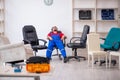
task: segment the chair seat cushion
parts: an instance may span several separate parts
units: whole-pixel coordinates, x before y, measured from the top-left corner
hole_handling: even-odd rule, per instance
[[[85,48],[86,47],[85,44],[79,43],[69,43],[66,45],[70,48]]]
[[[112,49],[112,46],[107,45],[103,44],[100,44],[100,47],[106,49]]]
[[[112,51],[111,50],[110,55],[119,56],[120,56],[120,52],[116,51]]]

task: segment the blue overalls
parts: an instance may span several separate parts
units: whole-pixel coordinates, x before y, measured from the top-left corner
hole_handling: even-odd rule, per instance
[[[48,49],[47,47],[46,57],[50,59],[51,57],[52,52],[55,45],[57,46],[61,53],[64,58],[66,58],[66,52],[62,41],[60,37],[60,34],[58,33],[56,34],[52,33],[51,36],[53,40],[49,40]]]

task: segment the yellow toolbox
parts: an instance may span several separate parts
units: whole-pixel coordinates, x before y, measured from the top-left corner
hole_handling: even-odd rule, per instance
[[[50,67],[49,60],[46,60],[48,59],[43,57],[37,56],[33,56],[35,57],[30,57],[26,62],[26,69],[28,72],[37,73],[49,72],[50,71]]]

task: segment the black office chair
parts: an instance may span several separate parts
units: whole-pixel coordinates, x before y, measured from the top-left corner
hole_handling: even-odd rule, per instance
[[[32,25],[26,25],[24,26],[22,32],[23,30],[23,38],[24,44],[31,44],[32,48],[35,53],[35,57],[36,56],[36,52],[38,52],[38,50],[48,49],[47,48],[46,43],[48,42],[42,39],[38,39],[38,38],[35,27]],[[40,45],[39,42],[40,42],[44,43]]]
[[[81,37],[72,37],[70,41],[71,42],[67,44],[67,45],[70,49],[71,47],[74,52],[74,56],[68,56],[68,62],[70,58],[71,59],[74,58],[77,59],[79,62],[81,57],[82,58],[85,60],[86,60],[86,58],[82,56],[78,56],[77,53],[77,49],[80,48],[86,48],[86,47],[87,33],[88,35],[90,28],[88,25],[85,25],[83,30],[82,35]],[[79,40],[79,44],[78,42]]]

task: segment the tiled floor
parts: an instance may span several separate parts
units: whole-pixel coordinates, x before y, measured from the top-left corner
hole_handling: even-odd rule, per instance
[[[117,65],[109,69],[109,68],[106,69],[105,65],[101,66],[100,66],[96,64],[94,68],[93,69],[90,67],[88,67],[87,62],[87,60],[85,61],[82,60],[79,62],[73,59],[74,60],[71,60],[67,63],[63,63],[63,61],[61,61],[57,58],[59,57],[54,57],[51,62],[51,66],[53,67],[53,71],[51,75],[47,76],[43,75],[40,76],[41,80],[120,80],[120,71],[117,66]],[[24,80],[27,78],[0,78],[0,80]],[[27,80],[33,80],[32,78],[28,78]]]

